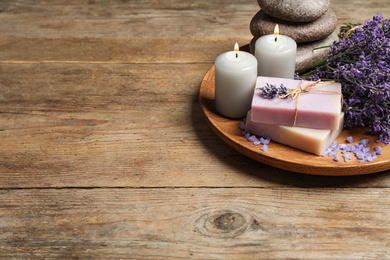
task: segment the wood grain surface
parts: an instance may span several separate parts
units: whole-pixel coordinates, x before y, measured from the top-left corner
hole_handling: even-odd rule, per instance
[[[314,176],[283,170],[257,162],[235,151],[216,136],[205,120],[199,101],[199,90],[203,78],[219,54],[231,49],[236,40],[243,47],[252,39],[249,29],[250,19],[260,10],[256,0],[193,1],[173,0],[119,0],[107,1],[93,0],[15,1],[3,0],[0,4],[0,259],[314,259],[390,259],[389,244],[390,180],[388,171],[354,177]],[[345,0],[331,2],[339,20],[339,25],[348,22],[363,22],[379,12],[390,19],[390,7],[386,1]]]
[[[388,189],[372,189],[368,190],[356,189],[341,190],[336,188],[320,189],[279,188],[265,189],[242,188],[238,189],[179,188],[175,189],[158,188],[153,189],[102,189],[37,189],[0,191],[0,204],[9,209],[2,214],[2,238],[0,242],[2,257],[9,258],[27,258],[31,256],[64,259],[70,258],[91,259],[192,259],[300,259],[374,258],[385,259],[390,253],[388,236],[390,222],[388,218],[390,207],[388,200],[390,194]],[[382,207],[372,207],[373,201]]]

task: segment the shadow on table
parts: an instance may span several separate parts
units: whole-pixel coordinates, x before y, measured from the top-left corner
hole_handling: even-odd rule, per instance
[[[341,176],[337,177],[331,176],[323,176],[304,174],[293,172],[272,167],[253,160],[239,153],[219,139],[207,124],[200,106],[198,94],[193,98],[192,109],[192,118],[193,126],[199,140],[220,163],[226,164],[255,179],[260,179],[267,182],[271,182],[285,186],[308,187],[388,187],[386,180],[388,176],[388,171],[377,173],[364,175],[350,176]]]

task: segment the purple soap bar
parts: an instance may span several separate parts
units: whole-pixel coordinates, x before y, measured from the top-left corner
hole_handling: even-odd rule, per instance
[[[314,91],[317,90],[331,91],[341,93],[341,83],[330,83],[322,82],[308,89],[309,91],[301,93],[299,100],[297,116],[295,126],[324,129],[330,129],[335,130],[339,129],[341,106],[341,94],[326,92]],[[296,80],[280,78],[264,77],[258,77],[254,94],[252,101],[252,119],[254,122],[292,126],[294,125],[295,111],[297,106],[298,96],[294,99],[290,97],[284,99],[276,97],[272,99],[266,98],[262,95],[261,88],[269,84],[275,85],[278,89],[282,83],[290,92],[293,89],[299,89],[301,84],[301,80]],[[312,83],[314,81],[303,81],[302,86]]]

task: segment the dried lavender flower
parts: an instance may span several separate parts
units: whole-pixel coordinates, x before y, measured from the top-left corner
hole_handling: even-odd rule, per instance
[[[272,84],[266,83],[266,86],[265,86],[261,88],[262,92],[262,94],[265,98],[272,99],[277,96],[278,90],[276,86]]]
[[[285,87],[283,83],[281,83],[280,88],[278,90],[278,94],[279,98],[281,96],[287,95],[288,94],[288,90],[287,87]]]
[[[343,26],[340,33],[341,39],[333,43],[326,59],[318,63],[315,69],[301,76],[304,78],[314,80],[320,79],[327,80],[333,80],[341,83],[344,100],[345,120],[345,127],[362,126],[368,127],[369,132],[378,136],[378,142],[386,144],[390,144],[390,29],[390,19],[383,20],[382,14],[376,14],[372,20],[368,20],[362,25],[351,31],[349,29],[359,24]],[[300,78],[297,74],[296,78]],[[347,35],[348,30],[350,34]]]
[[[261,90],[262,90],[262,94],[265,98],[272,99],[277,96],[279,97],[288,94],[288,89],[284,86],[283,82],[278,89],[274,84],[272,84],[266,83],[266,86],[262,87]]]

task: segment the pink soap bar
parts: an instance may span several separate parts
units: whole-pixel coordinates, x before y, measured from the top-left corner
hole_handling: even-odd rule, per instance
[[[325,92],[318,92],[313,90],[320,90],[333,91],[341,93],[341,83],[328,83],[322,82],[310,88],[310,92],[301,93],[299,101],[295,127],[298,126],[313,128],[328,129],[339,129],[339,120],[341,109],[341,94]],[[279,78],[265,77],[258,77],[254,94],[252,101],[252,120],[256,122],[292,126],[294,125],[295,112],[298,98],[294,99],[290,97],[284,99],[276,97],[271,99],[263,97],[261,88],[267,85],[265,83],[275,85],[278,89],[282,83],[288,89],[299,89],[302,80],[296,80]],[[303,86],[312,83],[312,81],[303,81]]]
[[[342,131],[344,119],[344,114],[342,111],[339,118],[339,130],[333,130],[317,129],[301,127],[284,126],[272,124],[268,124],[253,122],[252,118],[253,114],[249,110],[246,121],[245,130],[248,132],[265,138],[270,137],[272,141],[287,145],[304,151],[318,155],[322,155]]]

